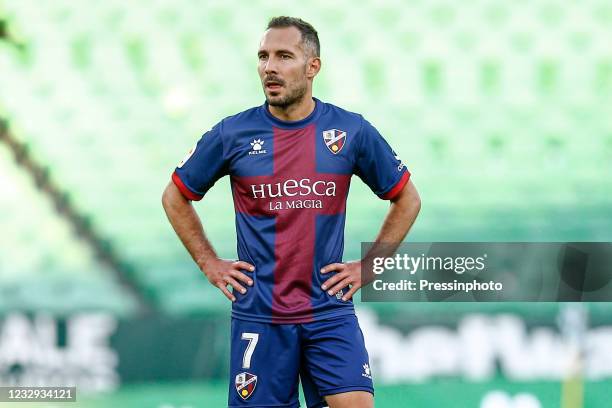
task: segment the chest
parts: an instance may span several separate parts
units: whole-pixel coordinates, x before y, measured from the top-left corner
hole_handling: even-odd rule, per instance
[[[232,176],[244,177],[255,176],[270,176],[275,178],[292,179],[312,178],[316,179],[318,174],[324,173],[348,175],[352,174],[355,158],[356,142],[355,135],[346,130],[334,128],[324,128],[313,124],[303,128],[295,129],[264,128],[241,132],[236,138],[230,154],[229,171]]]

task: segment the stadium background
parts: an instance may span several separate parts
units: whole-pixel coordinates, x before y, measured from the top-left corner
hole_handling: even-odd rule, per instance
[[[415,241],[612,241],[612,3],[605,1],[426,1],[354,2],[209,1],[68,1],[0,0],[0,383],[78,384],[81,407],[222,407],[226,402],[229,304],[193,265],[166,220],[159,199],[174,166],[205,130],[225,116],[263,102],[257,75],[255,49],[270,16],[285,14],[303,17],[318,29],[322,44],[323,70],[314,83],[315,96],[363,114],[374,123],[408,165],[424,206],[409,239]],[[558,304],[380,304],[357,305],[372,358],[378,407],[463,407],[467,408],[610,407],[612,383],[612,306],[604,303],[584,305],[589,327],[576,337],[562,322],[581,311]],[[356,179],[349,197],[346,234],[346,259],[359,257],[359,243],[373,239],[389,204],[378,200]],[[209,235],[222,257],[235,258],[235,235],[228,179],[219,182],[197,207]],[[574,344],[584,345],[583,369],[569,376]]]

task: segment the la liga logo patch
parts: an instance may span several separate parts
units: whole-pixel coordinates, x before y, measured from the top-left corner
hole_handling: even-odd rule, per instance
[[[341,130],[337,129],[329,129],[331,130],[326,130],[322,132],[323,138],[328,149],[334,154],[338,154],[342,149],[346,141],[347,134],[346,131]]]
[[[249,398],[253,393],[255,389],[257,382],[257,376],[247,372],[243,372],[236,375],[235,380],[235,386],[236,390],[242,399],[245,400]]]
[[[177,167],[180,168],[189,160],[194,153],[196,148],[196,146],[193,146],[184,157],[180,162]]]

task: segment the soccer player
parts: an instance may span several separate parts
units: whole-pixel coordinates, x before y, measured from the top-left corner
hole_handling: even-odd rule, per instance
[[[373,385],[368,356],[351,298],[362,285],[361,261],[343,263],[345,211],[351,176],[356,173],[379,198],[391,201],[390,209],[375,242],[398,243],[404,239],[420,210],[420,200],[407,169],[375,128],[361,116],[312,97],[312,83],[321,67],[319,39],[314,27],[299,18],[276,17],[270,20],[258,50],[258,71],[266,99],[264,104],[223,119],[204,135],[178,166],[163,194],[163,205],[172,226],[194,260],[212,284],[219,288],[232,303],[229,407],[297,407],[300,379],[308,408],[368,408],[373,406]],[[233,196],[238,246],[238,262],[220,259],[207,239],[191,201],[200,200],[217,180],[226,175],[230,176]]]

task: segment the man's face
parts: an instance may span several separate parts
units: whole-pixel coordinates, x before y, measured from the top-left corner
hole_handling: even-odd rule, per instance
[[[272,106],[287,107],[299,100],[306,94],[308,87],[308,81],[315,75],[309,76],[308,65],[309,61],[301,43],[301,33],[297,28],[293,27],[267,29],[262,38],[258,52],[258,71],[268,104]]]

